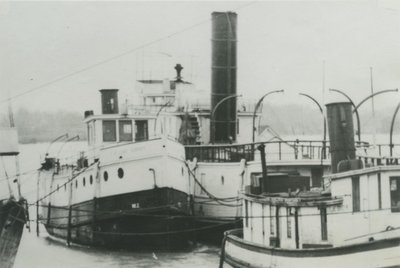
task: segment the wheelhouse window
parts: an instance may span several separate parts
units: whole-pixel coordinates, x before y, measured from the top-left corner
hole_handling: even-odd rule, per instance
[[[394,212],[400,212],[400,177],[390,177],[390,187],[391,205],[391,211]]]
[[[103,141],[106,142],[111,142],[116,141],[116,121],[114,120],[104,120],[103,123]]]
[[[131,141],[133,140],[132,121],[130,120],[120,120],[119,123],[119,141]]]
[[[138,141],[148,140],[148,121],[146,120],[136,120],[135,123],[135,140]]]
[[[88,140],[88,144],[90,145],[94,143],[93,136],[92,138],[93,132],[93,128],[91,124],[89,124],[91,123],[87,124],[87,128],[88,136],[87,134]]]

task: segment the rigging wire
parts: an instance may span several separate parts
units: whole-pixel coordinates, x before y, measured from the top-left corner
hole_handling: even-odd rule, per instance
[[[85,72],[89,70],[99,66],[110,62],[114,60],[130,54],[136,51],[170,38],[188,31],[210,21],[210,19],[206,19],[187,27],[164,36],[148,42],[133,48],[121,53],[108,58],[106,58],[90,65],[54,79],[37,86],[30,89],[9,97],[5,99],[0,100],[0,104],[4,103],[10,100],[18,98],[25,95],[44,88],[51,85],[64,80],[68,78]],[[240,9],[245,8],[259,1],[253,1],[242,5],[232,10],[236,11]]]

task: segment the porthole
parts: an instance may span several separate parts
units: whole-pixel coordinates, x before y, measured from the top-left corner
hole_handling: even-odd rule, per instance
[[[85,176],[83,179],[83,186],[85,186],[86,182]]]
[[[75,187],[78,188],[78,181],[76,179],[75,183]]]
[[[107,181],[108,179],[108,172],[106,171],[104,171],[103,175],[104,181]]]
[[[90,175],[90,184],[94,183],[93,182],[93,177],[94,176]]]
[[[123,178],[124,174],[124,170],[121,168],[119,168],[118,171],[118,176],[121,180]]]

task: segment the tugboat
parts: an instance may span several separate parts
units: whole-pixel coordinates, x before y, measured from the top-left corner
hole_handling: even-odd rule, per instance
[[[188,182],[186,178],[183,145],[166,136],[156,135],[156,127],[157,116],[153,113],[142,113],[137,110],[128,112],[126,106],[124,112],[119,114],[118,89],[102,89],[101,93],[102,99],[102,114],[94,115],[92,111],[85,112],[85,121],[87,125],[89,151],[82,152],[76,163],[60,163],[59,158],[47,156],[40,170],[41,200],[42,213],[41,218],[49,234],[66,240],[68,244],[75,243],[114,248],[131,248],[135,249],[154,248],[165,248],[172,249],[186,247],[188,240],[185,231],[188,227],[188,218],[190,214],[188,202]],[[158,105],[149,108],[159,109]]]
[[[400,207],[400,174],[399,159],[390,157],[373,159],[363,156],[356,156],[351,103],[332,103],[327,105],[332,173],[324,177],[325,190],[321,191],[307,191],[300,189],[283,193],[272,193],[268,190],[273,187],[268,178],[263,177],[267,189],[257,194],[248,191],[243,194],[244,211],[243,216],[243,228],[226,232],[224,237],[220,265],[228,264],[232,267],[354,267],[399,267],[400,263]]]

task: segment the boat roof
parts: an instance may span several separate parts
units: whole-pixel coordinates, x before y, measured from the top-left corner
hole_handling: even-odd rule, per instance
[[[148,80],[136,80],[139,82],[145,84],[163,84],[164,82],[164,80],[150,79]],[[167,80],[169,81],[177,83],[188,84],[193,84],[191,83],[186,81],[180,80],[181,81],[175,80]]]
[[[0,156],[8,156],[17,155],[19,154],[18,141],[18,136],[16,128],[0,128]]]
[[[365,167],[360,169],[356,169],[338,173],[326,175],[325,174],[324,178],[332,180],[336,180],[343,179],[355,176],[357,176],[374,173],[381,172],[386,172],[395,171],[399,172],[400,170],[400,165],[380,165],[382,166],[377,166]]]
[[[243,194],[243,199],[259,203],[267,204],[271,205],[293,207],[305,207],[328,206],[332,206],[341,204],[344,200],[340,197],[332,197],[329,192],[319,191],[298,191],[291,193],[264,193],[257,195],[247,193]]]

